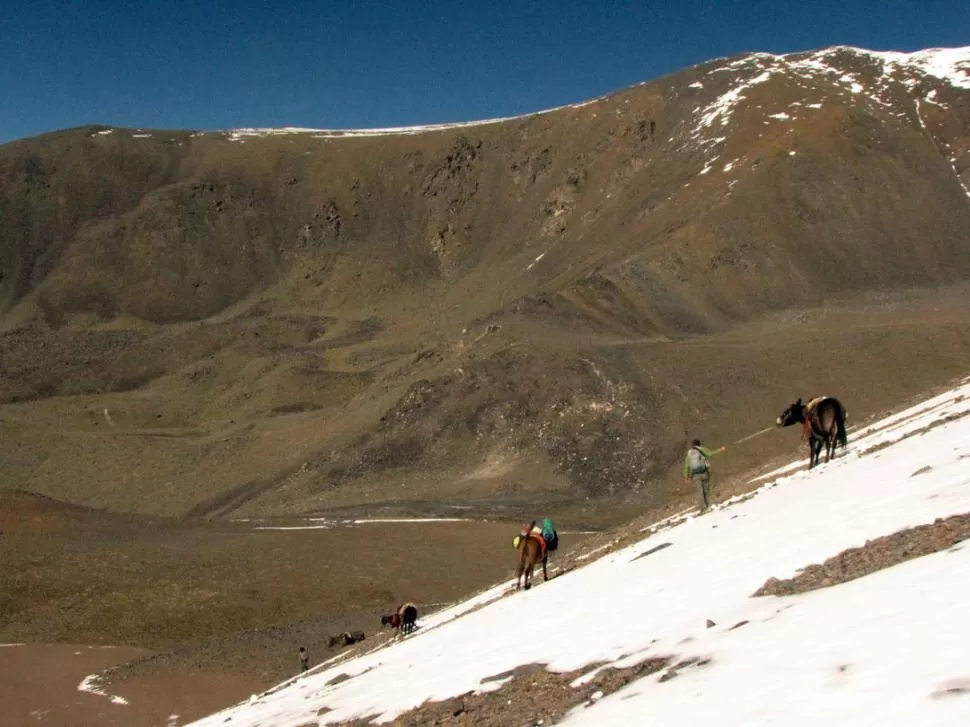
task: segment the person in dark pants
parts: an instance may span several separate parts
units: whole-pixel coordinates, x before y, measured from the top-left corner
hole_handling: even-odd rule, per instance
[[[710,468],[709,457],[725,451],[727,447],[723,446],[716,450],[708,449],[701,444],[700,440],[695,438],[691,441],[691,446],[685,457],[684,464],[684,478],[685,482],[693,481],[698,494],[700,511],[704,513],[710,506]]]
[[[301,668],[301,671],[308,671],[308,664],[309,656],[307,650],[301,646],[299,650],[299,656]]]

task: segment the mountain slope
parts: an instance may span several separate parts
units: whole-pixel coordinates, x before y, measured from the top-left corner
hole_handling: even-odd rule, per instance
[[[377,132],[254,130],[214,133],[84,128],[0,146],[0,319],[1,416],[7,425],[0,458],[12,486],[112,509],[171,514],[283,513],[375,503],[414,508],[443,498],[486,503],[574,503],[599,494],[661,502],[668,494],[660,480],[677,461],[684,439],[701,429],[705,437],[732,438],[758,429],[805,388],[846,388],[853,410],[863,414],[954,375],[970,346],[963,286],[970,277],[968,49],[892,54],[838,48],[785,56],[754,54],[712,62],[584,104],[493,123]],[[751,324],[759,332],[740,342],[738,331]]]
[[[851,432],[848,452],[808,473],[801,461],[768,476],[759,491],[718,505],[707,515],[684,514],[646,529],[642,539],[513,596],[504,583],[466,602],[419,620],[417,632],[392,645],[319,666],[244,703],[193,723],[292,726],[386,722],[397,724],[623,724],[651,719],[661,724],[682,721],[685,710],[698,720],[740,725],[783,717],[790,724],[857,724],[860,714],[880,724],[955,724],[966,714],[961,649],[966,630],[957,611],[962,605],[960,577],[970,571],[968,471],[963,460],[970,456],[970,378],[955,389]]]

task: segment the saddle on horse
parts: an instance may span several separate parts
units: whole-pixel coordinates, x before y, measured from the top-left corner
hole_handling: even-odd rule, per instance
[[[527,537],[534,538],[540,544],[541,550],[541,557],[544,557],[547,549],[547,545],[541,528],[532,523],[531,525],[524,528],[522,532],[513,538],[513,545],[517,550],[522,543],[522,540]]]
[[[818,405],[830,398],[829,396],[819,396],[806,403],[804,409],[803,436],[805,438],[812,436],[814,429],[812,422]]]
[[[806,413],[806,417],[813,415],[815,410],[820,403],[830,398],[829,396],[819,396],[809,401],[805,406]]]

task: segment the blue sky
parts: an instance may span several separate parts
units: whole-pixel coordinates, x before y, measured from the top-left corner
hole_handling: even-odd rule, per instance
[[[294,126],[353,128],[461,121],[519,114],[580,101],[716,57],[752,50],[786,52],[840,44],[899,51],[970,45],[970,3],[953,0],[820,0],[633,2],[622,0],[536,2],[452,1],[317,2],[189,0],[107,2],[34,0],[8,4],[0,12],[0,142],[57,129],[93,123],[135,127],[213,129],[247,126]]]

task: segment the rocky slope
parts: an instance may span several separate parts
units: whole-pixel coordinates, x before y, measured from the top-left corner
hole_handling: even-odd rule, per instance
[[[655,503],[670,496],[684,440],[694,434],[730,442],[761,429],[795,397],[837,391],[853,413],[865,414],[960,372],[970,347],[966,286],[970,275],[970,48],[899,54],[832,48],[784,56],[750,54],[711,62],[580,105],[513,119],[465,125],[363,132],[252,129],[214,133],[84,127],[0,146],[0,459],[5,485],[115,510],[176,515],[269,514],[367,506],[419,510],[450,504],[566,509],[599,499]],[[721,464],[726,473],[794,445],[776,435],[752,441]]]

